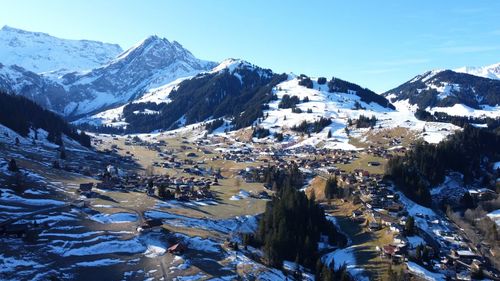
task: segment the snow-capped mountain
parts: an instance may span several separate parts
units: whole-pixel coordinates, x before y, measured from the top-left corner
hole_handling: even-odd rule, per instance
[[[194,132],[200,135],[208,133],[238,136],[260,129],[269,133],[265,138],[254,137],[253,142],[280,142],[286,146],[312,145],[340,149],[356,149],[349,141],[350,120],[358,119],[362,115],[377,118],[376,128],[404,127],[426,132],[421,136],[428,142],[436,143],[455,130],[455,126],[445,123],[424,122],[417,119],[412,111],[398,111],[384,98],[358,85],[336,78],[329,79],[290,74],[277,74],[244,61],[230,59],[224,61],[212,70],[184,80],[178,80],[145,95],[140,99],[126,105],[99,113],[89,118],[77,120],[78,124],[102,125],[118,128],[126,127],[126,132],[150,132],[158,130],[179,128],[169,133],[184,132]],[[328,120],[309,134],[299,131],[304,125],[311,126],[319,120]],[[365,128],[350,133],[358,137],[371,129]],[[110,128],[103,131],[114,132]],[[292,99],[294,104],[289,104]]]
[[[49,73],[39,74],[17,65],[10,65],[3,63],[0,67],[0,88],[9,92],[22,95],[34,100],[41,105],[69,117],[78,116],[115,106],[122,105],[132,99],[141,97],[144,93],[167,84],[179,78],[193,75],[213,68],[217,64],[198,59],[176,42],[154,36],[150,36],[111,60],[107,60],[104,64],[87,71],[72,71],[60,76]],[[49,35],[39,35],[45,38]],[[11,28],[5,28],[8,32]],[[60,56],[64,59],[64,53]]]
[[[482,110],[488,109],[500,105],[500,81],[476,76],[464,73],[460,73],[450,70],[434,70],[415,77],[409,81],[383,94],[393,102],[404,101],[411,105],[416,105],[422,109],[452,107],[456,105],[461,105],[471,109]]]
[[[159,104],[171,102],[170,95],[171,92],[178,89],[180,83],[186,80],[202,78],[208,75],[218,75],[227,73],[234,77],[236,77],[243,83],[240,72],[244,70],[257,72],[262,76],[269,77],[273,75],[272,71],[263,69],[243,60],[229,58],[223,61],[211,70],[200,73],[199,77],[188,76],[177,79],[169,83],[156,88],[152,88],[141,97],[130,102],[136,105],[133,106],[143,106],[147,107],[146,103],[152,103]],[[75,123],[85,123],[98,126],[102,125],[120,127],[128,125],[123,114],[124,106],[120,106],[115,108],[109,109],[91,116],[80,119]],[[143,112],[147,112],[150,114],[157,111],[145,108],[145,110],[138,110],[133,114],[140,114]]]
[[[7,65],[17,65],[22,67],[27,70],[37,73],[56,71],[56,72],[88,70],[99,66],[108,62],[122,52],[121,46],[115,44],[111,44],[87,40],[70,40],[57,38],[45,33],[27,31],[6,26],[0,29],[0,63]]]
[[[383,112],[393,111],[393,107],[385,98],[355,84],[335,78],[327,82],[326,77],[319,80],[302,75],[274,74],[271,70],[262,68],[242,60],[227,59],[210,71],[201,73],[191,78],[176,81],[149,93],[127,105],[105,111],[88,118],[80,119],[78,123],[87,123],[93,125],[104,125],[118,127],[126,127],[129,132],[146,132],[159,129],[170,129],[215,119],[222,118],[226,120],[226,129],[240,129],[253,125],[259,118],[264,125],[268,120],[274,120],[273,127],[290,127],[304,121],[310,121],[316,118],[337,116],[338,108],[344,108],[356,110],[367,109]],[[290,113],[291,107],[282,108],[278,105],[286,94],[301,102],[291,106],[299,108]],[[278,120],[274,114],[290,116],[288,121]]]
[[[157,88],[181,77],[191,76],[203,71],[210,69],[216,64],[214,63],[197,59],[177,42],[170,42],[166,39],[155,36],[151,36],[124,52],[107,64],[85,73],[70,73],[61,77],[60,82],[76,100],[70,103],[62,110],[65,115],[79,115],[94,111],[110,105],[122,104],[145,93],[150,89]]]
[[[500,80],[500,63],[496,63],[488,66],[480,67],[463,67],[453,70],[456,72],[465,73],[481,77]]]
[[[261,68],[241,60],[226,60],[209,71],[203,72],[191,78],[177,81],[144,95],[145,100],[140,99],[130,103],[124,107],[112,110],[102,114],[98,114],[92,118],[97,124],[101,123],[102,118],[122,114],[121,121],[131,125],[128,127],[138,131],[173,128],[182,125],[195,123],[206,119],[210,117],[217,118],[225,116],[237,116],[243,119],[259,110],[263,99],[270,98],[270,89],[287,75],[276,75],[271,70]],[[252,115],[249,122],[244,123],[246,127],[256,118]],[[151,102],[155,100],[161,101],[161,103]],[[160,99],[154,96],[163,96]],[[155,118],[159,120],[150,120]]]
[[[7,93],[18,94],[28,98],[34,101],[45,108],[52,109],[62,108],[69,102],[70,97],[65,89],[59,84],[46,77],[27,70],[17,65],[4,65],[0,63],[0,90],[7,92]]]

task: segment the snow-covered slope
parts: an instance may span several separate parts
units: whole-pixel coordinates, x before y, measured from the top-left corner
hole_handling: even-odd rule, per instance
[[[44,71],[66,64],[74,65],[76,71],[59,71],[48,73],[35,73],[21,66],[4,63],[0,60],[0,89],[25,96],[36,101],[43,106],[66,116],[79,116],[113,107],[122,105],[151,91],[161,91],[169,83],[179,78],[192,76],[198,73],[212,69],[217,64],[198,59],[176,42],[154,36],[149,37],[110,60],[110,54],[114,55],[118,52],[107,52],[105,56],[98,56],[92,60],[84,61],[79,65],[82,54],[78,48],[82,48],[92,54],[101,54],[94,50],[93,44],[111,47],[98,42],[65,40],[54,38],[48,35],[16,30],[5,26],[2,30],[6,34],[26,34],[27,38],[43,38],[39,40],[21,40],[18,51],[13,43],[11,48],[20,55],[11,59],[22,65],[24,53],[38,53],[47,55],[40,57],[40,61],[54,61],[53,65],[41,63],[36,68],[31,64],[36,62],[31,60],[28,66],[37,71]],[[22,48],[30,41],[38,42],[38,44],[28,44],[30,48]],[[72,57],[76,61],[66,60],[66,52]],[[48,55],[45,48],[50,49],[55,58]],[[87,67],[94,69],[81,71]],[[15,42],[20,40],[11,39]]]
[[[465,73],[481,77],[500,80],[500,63],[496,63],[488,66],[480,67],[463,67],[453,70],[456,72]]]
[[[264,113],[266,117],[259,125],[274,133],[278,132],[291,135],[287,140],[290,146],[317,145],[330,148],[347,149],[355,149],[355,147],[348,143],[349,139],[345,129],[349,119],[357,119],[361,114],[368,117],[375,116],[378,120],[376,125],[385,128],[403,127],[421,131],[425,126],[427,133],[423,138],[430,142],[440,142],[447,134],[442,134],[441,128],[455,129],[453,125],[419,121],[414,116],[412,111],[403,109],[393,110],[372,102],[368,104],[364,102],[352,91],[330,93],[325,85],[318,85],[317,78],[313,78],[313,88],[309,89],[299,85],[297,77],[291,75],[287,81],[279,84],[275,87],[275,93],[279,99],[269,104],[269,110]],[[297,126],[304,121],[313,122],[322,117],[330,118],[333,122],[320,132],[305,138],[289,129]],[[285,94],[298,97],[302,100],[307,97],[310,101],[300,103],[296,106],[301,109],[303,113],[293,113],[291,109],[284,109],[277,107]],[[350,134],[354,136],[370,129],[358,129]],[[362,107],[361,109],[354,109],[355,103],[359,103]],[[330,130],[332,137],[327,137]]]
[[[408,128],[428,142],[436,143],[460,128],[451,124],[420,121],[415,118],[413,106],[403,102],[396,103],[396,109],[386,107],[374,102],[364,102],[355,90],[350,89],[330,92],[327,83],[319,84],[318,79],[311,77],[312,85],[311,89],[299,84],[303,77],[290,74],[281,82],[270,88],[271,93],[277,98],[264,105],[263,117],[259,118],[252,124],[253,128],[257,127],[269,130],[271,134],[263,138],[253,138],[252,143],[263,143],[279,145],[285,147],[298,147],[310,145],[321,147],[337,149],[358,149],[349,142],[350,136],[362,138],[372,130],[376,130],[391,128]],[[91,118],[79,119],[77,123],[87,123],[95,125],[103,124],[116,127],[130,126],[123,117],[123,107],[118,107],[95,115]],[[186,124],[165,134],[188,134],[196,138],[203,136],[207,133],[205,125],[218,118],[213,116],[200,122]],[[235,118],[227,115],[219,128],[214,128],[208,133],[236,139],[250,130],[250,126],[235,131],[231,125]],[[208,73],[220,74],[225,72],[238,76],[240,67],[253,67],[244,61],[224,61],[218,69],[197,75],[199,79]],[[331,119],[331,123],[318,132],[312,132],[308,134],[292,130],[293,126],[298,126],[305,121],[311,123],[321,118]],[[349,119],[356,120],[361,114],[367,117],[376,116],[377,124],[373,129],[367,128],[357,129],[353,126],[348,127],[349,135],[346,131]],[[288,108],[280,108],[279,104],[283,101],[285,95],[297,97],[300,101],[296,106],[301,111]],[[166,95],[166,91],[160,92],[158,100],[167,103],[175,101],[175,97]],[[143,97],[144,103],[148,101],[156,102],[155,92],[151,92]],[[175,83],[169,84],[168,90],[177,89],[182,86]],[[141,136],[163,134],[152,130]],[[283,133],[283,141],[278,141],[275,133]],[[148,112],[144,111],[136,114],[161,114],[158,112]],[[191,80],[197,80],[194,76]],[[331,137],[327,136],[331,131]]]
[[[412,105],[416,105],[422,109],[438,107],[442,108],[447,107],[452,107],[456,105],[461,105],[468,108],[480,110],[488,110],[492,108],[496,108],[500,103],[500,80],[489,79],[465,73],[456,72],[451,70],[434,70],[415,77],[409,81],[383,94],[385,96],[391,99],[391,102],[406,101]]]
[[[95,126],[103,126],[101,125],[116,127],[122,127],[128,125],[123,116],[123,110],[125,105],[120,106],[106,110],[90,116],[79,119],[74,122],[76,124],[87,124]],[[169,96],[170,92],[174,89],[183,81],[192,77],[184,77],[175,80],[167,84],[157,88],[154,88],[145,93],[141,98],[132,101],[132,103],[146,103],[150,102],[158,104],[161,103],[166,103],[170,102]]]
[[[262,69],[248,62],[237,59],[228,59],[223,61],[211,69],[203,72],[197,77],[191,76],[186,76],[189,74],[195,74],[200,71],[193,71],[180,78],[156,88],[151,88],[140,97],[130,101],[137,104],[150,102],[158,104],[170,102],[169,94],[180,85],[180,83],[186,80],[197,79],[205,76],[206,75],[219,75],[227,72],[236,77],[243,83],[242,70],[254,71],[260,75],[268,77],[272,75],[272,71]],[[127,125],[127,122],[124,120],[123,113],[124,106],[121,106],[109,109],[90,116],[79,119],[74,123],[79,124],[84,123],[94,125],[102,125],[120,127]],[[214,65],[209,62],[202,62],[207,66]],[[136,114],[147,112],[152,115],[152,111],[147,110],[143,112],[139,112]]]
[[[170,42],[166,39],[155,36],[151,36],[132,47],[104,66],[97,68],[85,73],[71,73],[61,77],[60,82],[73,96],[78,95],[77,100],[68,104],[62,111],[67,115],[80,115],[100,109],[107,106],[124,103],[134,98],[138,98],[151,89],[160,87],[178,78],[193,75],[211,68],[216,64],[195,58],[191,53],[176,42]]]
[[[0,31],[0,63],[7,65],[17,65],[36,73],[55,71],[59,72],[64,71],[72,71],[92,69],[108,62],[122,52],[121,46],[114,44],[109,44],[96,41],[84,40],[71,40],[56,38],[45,33],[25,31],[7,26],[4,26]]]

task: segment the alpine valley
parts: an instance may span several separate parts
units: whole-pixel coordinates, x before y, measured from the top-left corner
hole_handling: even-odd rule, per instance
[[[457,69],[429,70],[382,94],[338,77],[311,77],[305,74],[280,73],[241,59],[228,58],[219,63],[198,58],[177,42],[153,35],[124,50],[119,45],[87,40],[69,40],[5,26],[0,31],[0,280],[472,280],[499,280],[500,230],[500,63],[482,67],[464,67]]]

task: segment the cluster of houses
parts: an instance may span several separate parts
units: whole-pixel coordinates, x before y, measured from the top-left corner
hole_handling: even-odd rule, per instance
[[[391,150],[385,149],[386,148],[380,146],[376,146],[370,145],[365,151],[367,154],[386,159],[389,159],[393,157],[392,151],[398,152],[406,150],[403,148],[396,148]]]
[[[210,190],[210,186],[214,185],[218,185],[219,176],[215,176],[211,178],[201,177],[179,177],[164,175],[133,175],[125,174],[113,166],[109,165],[104,173],[100,174],[100,178],[101,182],[95,183],[84,183],[80,184],[79,191],[83,196],[92,197],[92,188],[107,189],[117,189],[143,191],[152,196],[157,196],[166,199],[189,200],[196,200],[213,199],[214,195]]]
[[[417,256],[417,249],[419,245],[428,252],[429,256],[436,257],[432,262],[423,262],[423,265],[432,270],[443,272],[454,280],[470,280],[474,272],[478,272],[482,267],[484,260],[481,256],[471,251],[469,246],[459,235],[442,231],[435,235],[430,234],[423,230],[417,228],[418,236],[405,237],[404,228],[408,217],[408,213],[395,192],[387,187],[380,175],[370,175],[367,171],[355,169],[354,173],[344,174],[337,170],[339,182],[345,185],[355,186],[354,194],[358,194],[363,207],[353,212],[352,220],[366,224],[368,231],[376,231],[385,228],[393,234],[393,240],[391,244],[383,245],[379,248],[381,255],[396,263],[405,261],[408,257],[413,258]],[[417,218],[425,221],[428,226],[432,228],[433,224],[438,229],[442,221],[436,218],[417,213]]]
[[[252,149],[248,147],[231,147],[227,149],[217,148],[216,151],[219,151],[221,155],[220,154],[219,159],[232,161],[239,162],[251,162],[255,161],[255,159],[254,154]]]
[[[331,155],[320,158],[297,158],[293,159],[302,167],[313,170],[317,174],[326,177],[336,176],[339,184],[347,188],[354,199],[355,204],[362,203],[362,207],[352,213],[352,220],[366,225],[368,231],[377,231],[383,228],[392,233],[393,241],[389,244],[379,247],[380,254],[394,262],[402,262],[417,256],[417,248],[421,245],[419,250],[425,249],[429,256],[435,257],[432,261],[422,262],[424,266],[434,271],[444,272],[449,277],[454,280],[471,280],[471,277],[483,267],[484,258],[470,250],[470,246],[457,234],[442,232],[436,235],[417,228],[418,236],[405,237],[404,229],[408,216],[408,212],[396,193],[388,187],[379,174],[370,174],[367,170],[357,169],[352,172],[341,170],[330,164],[351,161],[357,157],[356,152],[338,151],[331,151]],[[474,199],[484,200],[496,197],[493,191],[485,189],[476,189],[469,192]],[[245,170],[239,173],[248,181],[252,181],[255,171],[262,176],[262,166]],[[417,214],[421,220],[425,220],[428,227],[438,226],[443,222],[439,219],[421,214]],[[391,155],[387,149],[373,148],[367,152],[379,157],[390,158]],[[397,148],[397,153],[405,153],[404,148]],[[371,166],[377,166],[381,163],[371,163]],[[320,150],[316,150],[316,155],[321,154]]]

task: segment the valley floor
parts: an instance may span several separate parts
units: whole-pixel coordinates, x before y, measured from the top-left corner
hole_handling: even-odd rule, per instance
[[[0,227],[5,235],[1,236],[0,280],[145,280],[232,280],[238,276],[253,276],[260,280],[284,280],[286,272],[294,268],[293,263],[286,263],[284,271],[269,268],[261,263],[261,250],[250,247],[236,251],[228,245],[227,240],[239,241],[240,234],[254,232],[257,228],[257,218],[264,210],[269,197],[256,196],[263,193],[273,194],[260,183],[249,181],[242,174],[247,170],[265,166],[276,157],[268,151],[270,143],[253,143],[249,145],[237,140],[245,136],[227,136],[219,134],[203,138],[197,133],[181,132],[131,136],[94,135],[94,149],[85,149],[69,142],[66,146],[67,158],[60,160],[58,147],[43,141],[32,142],[22,137],[20,145],[12,145],[15,133],[7,130],[0,140],[0,187]],[[392,263],[380,253],[380,248],[393,243],[397,235],[386,226],[370,232],[365,223],[356,222],[352,217],[353,212],[367,206],[347,200],[325,200],[322,188],[328,175],[327,167],[316,168],[304,166],[301,170],[307,175],[308,183],[303,187],[307,194],[314,192],[317,200],[322,201],[329,217],[349,239],[349,245],[345,248],[324,253],[323,260],[339,266],[345,262],[350,273],[356,280],[387,280],[389,268],[395,271],[409,271],[405,263]],[[89,194],[79,191],[82,183],[101,183],[100,175],[110,165],[114,166],[118,174],[161,176],[167,174],[173,179],[212,179],[216,170],[220,175],[217,184],[212,184],[209,189],[213,197],[194,200],[164,200],[148,194],[145,189],[135,186],[122,188],[97,186]],[[417,137],[411,131],[400,128],[393,130],[379,130],[374,133],[359,134],[349,140],[350,144],[366,148],[362,151],[354,151],[338,156],[349,160],[334,165],[346,173],[356,173],[360,168],[374,175],[382,175],[386,152],[401,153],[398,149],[407,146]],[[283,154],[281,161],[323,161],[327,164],[326,156],[304,148],[297,148],[293,154]],[[151,220],[161,220],[161,225],[149,231],[137,231]],[[188,249],[179,253],[171,253],[167,250],[179,242]],[[15,159],[20,169],[18,173],[6,170],[10,159]],[[401,201],[410,212],[417,212],[411,201]],[[362,216],[367,221],[379,221],[367,213]],[[305,273],[303,279],[312,280],[312,275]],[[62,168],[54,168],[54,161],[60,162]],[[427,226],[428,220],[422,219],[417,222]],[[247,148],[251,153],[239,153]],[[435,236],[437,242],[443,237]],[[436,219],[444,219],[434,214]]]

